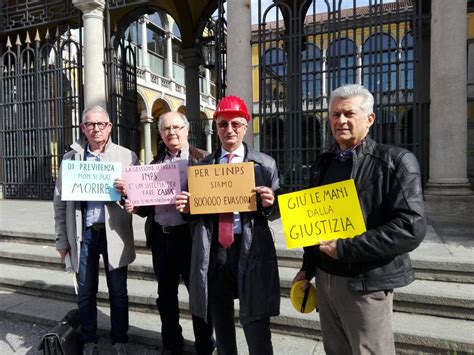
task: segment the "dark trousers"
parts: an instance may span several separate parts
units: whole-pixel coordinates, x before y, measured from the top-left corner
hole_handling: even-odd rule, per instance
[[[185,228],[175,233],[165,234],[155,225],[151,246],[154,270],[158,284],[158,293],[157,304],[160,315],[162,327],[161,330],[164,349],[178,351],[182,348],[184,340],[182,334],[182,329],[179,323],[178,287],[181,276],[186,287],[189,289],[189,285],[192,242],[190,232]],[[193,328],[195,337],[195,349],[198,354],[212,354],[214,347],[214,341],[212,335],[212,323],[209,318],[207,323],[202,319],[192,315]]]
[[[235,355],[239,352],[237,350],[234,313],[234,299],[238,298],[238,257],[240,250],[240,243],[234,243],[229,250],[220,249],[217,258],[217,264],[209,281],[209,308],[211,313],[216,334],[216,342],[219,355]],[[250,355],[268,355],[273,354],[270,326],[270,317],[266,317],[243,325],[243,328]]]
[[[84,343],[94,342],[98,343],[98,337],[96,333],[97,327],[97,298],[99,271],[99,256],[102,254],[105,267],[106,277],[109,293],[110,307],[111,313],[110,317],[111,323],[111,341],[113,344],[118,343],[124,343],[128,341],[127,333],[129,325],[128,310],[127,275],[127,266],[109,271],[106,234],[104,230],[97,231],[89,228],[86,228],[83,234],[83,239],[81,243],[79,266],[79,271],[77,275],[78,283],[78,305],[80,318],[82,339]]]

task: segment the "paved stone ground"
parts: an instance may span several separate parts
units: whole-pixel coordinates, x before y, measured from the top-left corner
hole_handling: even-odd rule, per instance
[[[31,323],[13,319],[0,319],[0,354],[5,355],[18,354],[39,355],[43,352],[38,350],[38,347],[44,334],[48,332],[51,327],[43,324]],[[129,354],[152,355],[159,354],[158,349],[137,344],[128,344]],[[113,354],[111,345],[105,340],[101,339],[99,343],[99,353],[105,355]]]
[[[15,354],[40,354],[37,347],[42,337],[48,330],[48,326],[40,324],[33,324],[10,319],[0,319],[0,353],[4,355]]]

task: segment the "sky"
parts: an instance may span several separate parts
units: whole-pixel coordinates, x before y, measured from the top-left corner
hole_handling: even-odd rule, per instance
[[[251,0],[251,5],[252,9],[251,13],[252,17],[252,24],[258,24],[258,4],[259,0]],[[325,0],[313,0],[313,4],[316,3],[316,13],[327,12],[327,6]],[[343,9],[348,8],[352,8],[354,1],[352,0],[342,0],[341,7]],[[261,0],[261,6],[262,12],[270,6],[273,2],[272,0]],[[365,6],[369,5],[369,0],[356,0],[357,7]],[[371,0],[370,2],[373,4],[377,3],[377,4],[394,2],[397,0]],[[267,18],[267,21],[271,21],[275,19],[276,15],[276,11],[272,11]],[[339,0],[327,0],[331,6],[334,1],[338,5]],[[310,8],[307,13],[312,13],[314,9]]]

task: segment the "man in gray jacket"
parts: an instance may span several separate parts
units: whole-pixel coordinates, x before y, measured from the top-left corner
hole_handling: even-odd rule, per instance
[[[124,343],[128,341],[127,333],[129,324],[128,315],[127,267],[135,258],[135,254],[132,224],[132,216],[123,209],[119,202],[82,201],[62,201],[62,179],[60,170],[54,194],[54,208],[56,247],[63,261],[69,253],[73,269],[77,273],[78,289],[78,304],[82,338],[84,345],[84,354],[97,354],[97,299],[99,267],[99,255],[102,254],[108,286],[111,311],[111,341],[117,354],[125,353]],[[121,162],[123,166],[135,165],[139,163],[135,153],[110,141],[110,134],[112,126],[107,111],[98,105],[85,110],[82,116],[81,129],[85,137],[72,144],[71,149],[63,156],[63,162],[69,160]]]
[[[213,319],[218,353],[228,355],[237,353],[234,318],[234,299],[238,297],[240,304],[240,318],[251,355],[265,355],[273,353],[270,328],[270,317],[279,314],[280,297],[279,278],[276,254],[273,237],[268,225],[268,221],[279,217],[276,195],[279,190],[278,173],[274,159],[247,146],[243,141],[250,117],[243,101],[236,96],[228,96],[220,100],[214,115],[220,140],[222,147],[201,161],[200,164],[211,164],[253,162],[255,175],[255,191],[257,195],[257,211],[230,214],[229,222],[232,238],[223,240],[223,231],[222,214],[207,214],[188,217],[193,236],[190,285],[190,311],[203,319],[207,319],[208,306]],[[176,197],[177,210],[184,213],[189,213],[189,192],[184,192]]]

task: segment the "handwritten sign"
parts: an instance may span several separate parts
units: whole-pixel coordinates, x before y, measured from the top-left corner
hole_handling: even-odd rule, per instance
[[[219,164],[188,167],[188,187],[191,194],[190,205],[190,210],[191,214],[204,214],[230,212],[256,211],[256,193],[251,191],[255,186],[255,178],[253,162],[245,162],[247,163],[223,164]]]
[[[181,192],[180,178],[179,171],[179,167],[177,163],[166,163],[162,164],[156,164],[136,166],[129,166],[125,168],[123,177],[126,184],[127,197],[134,206],[174,204],[177,194]]]
[[[115,162],[89,161],[80,161],[66,160],[61,163],[62,183],[62,191],[61,196],[62,200],[85,201],[116,201],[120,200],[120,194],[114,189],[114,179],[120,177],[122,173],[121,163]]]
[[[365,224],[353,179],[278,196],[281,217],[287,248],[296,248],[318,244],[324,240],[351,238],[366,231]]]

